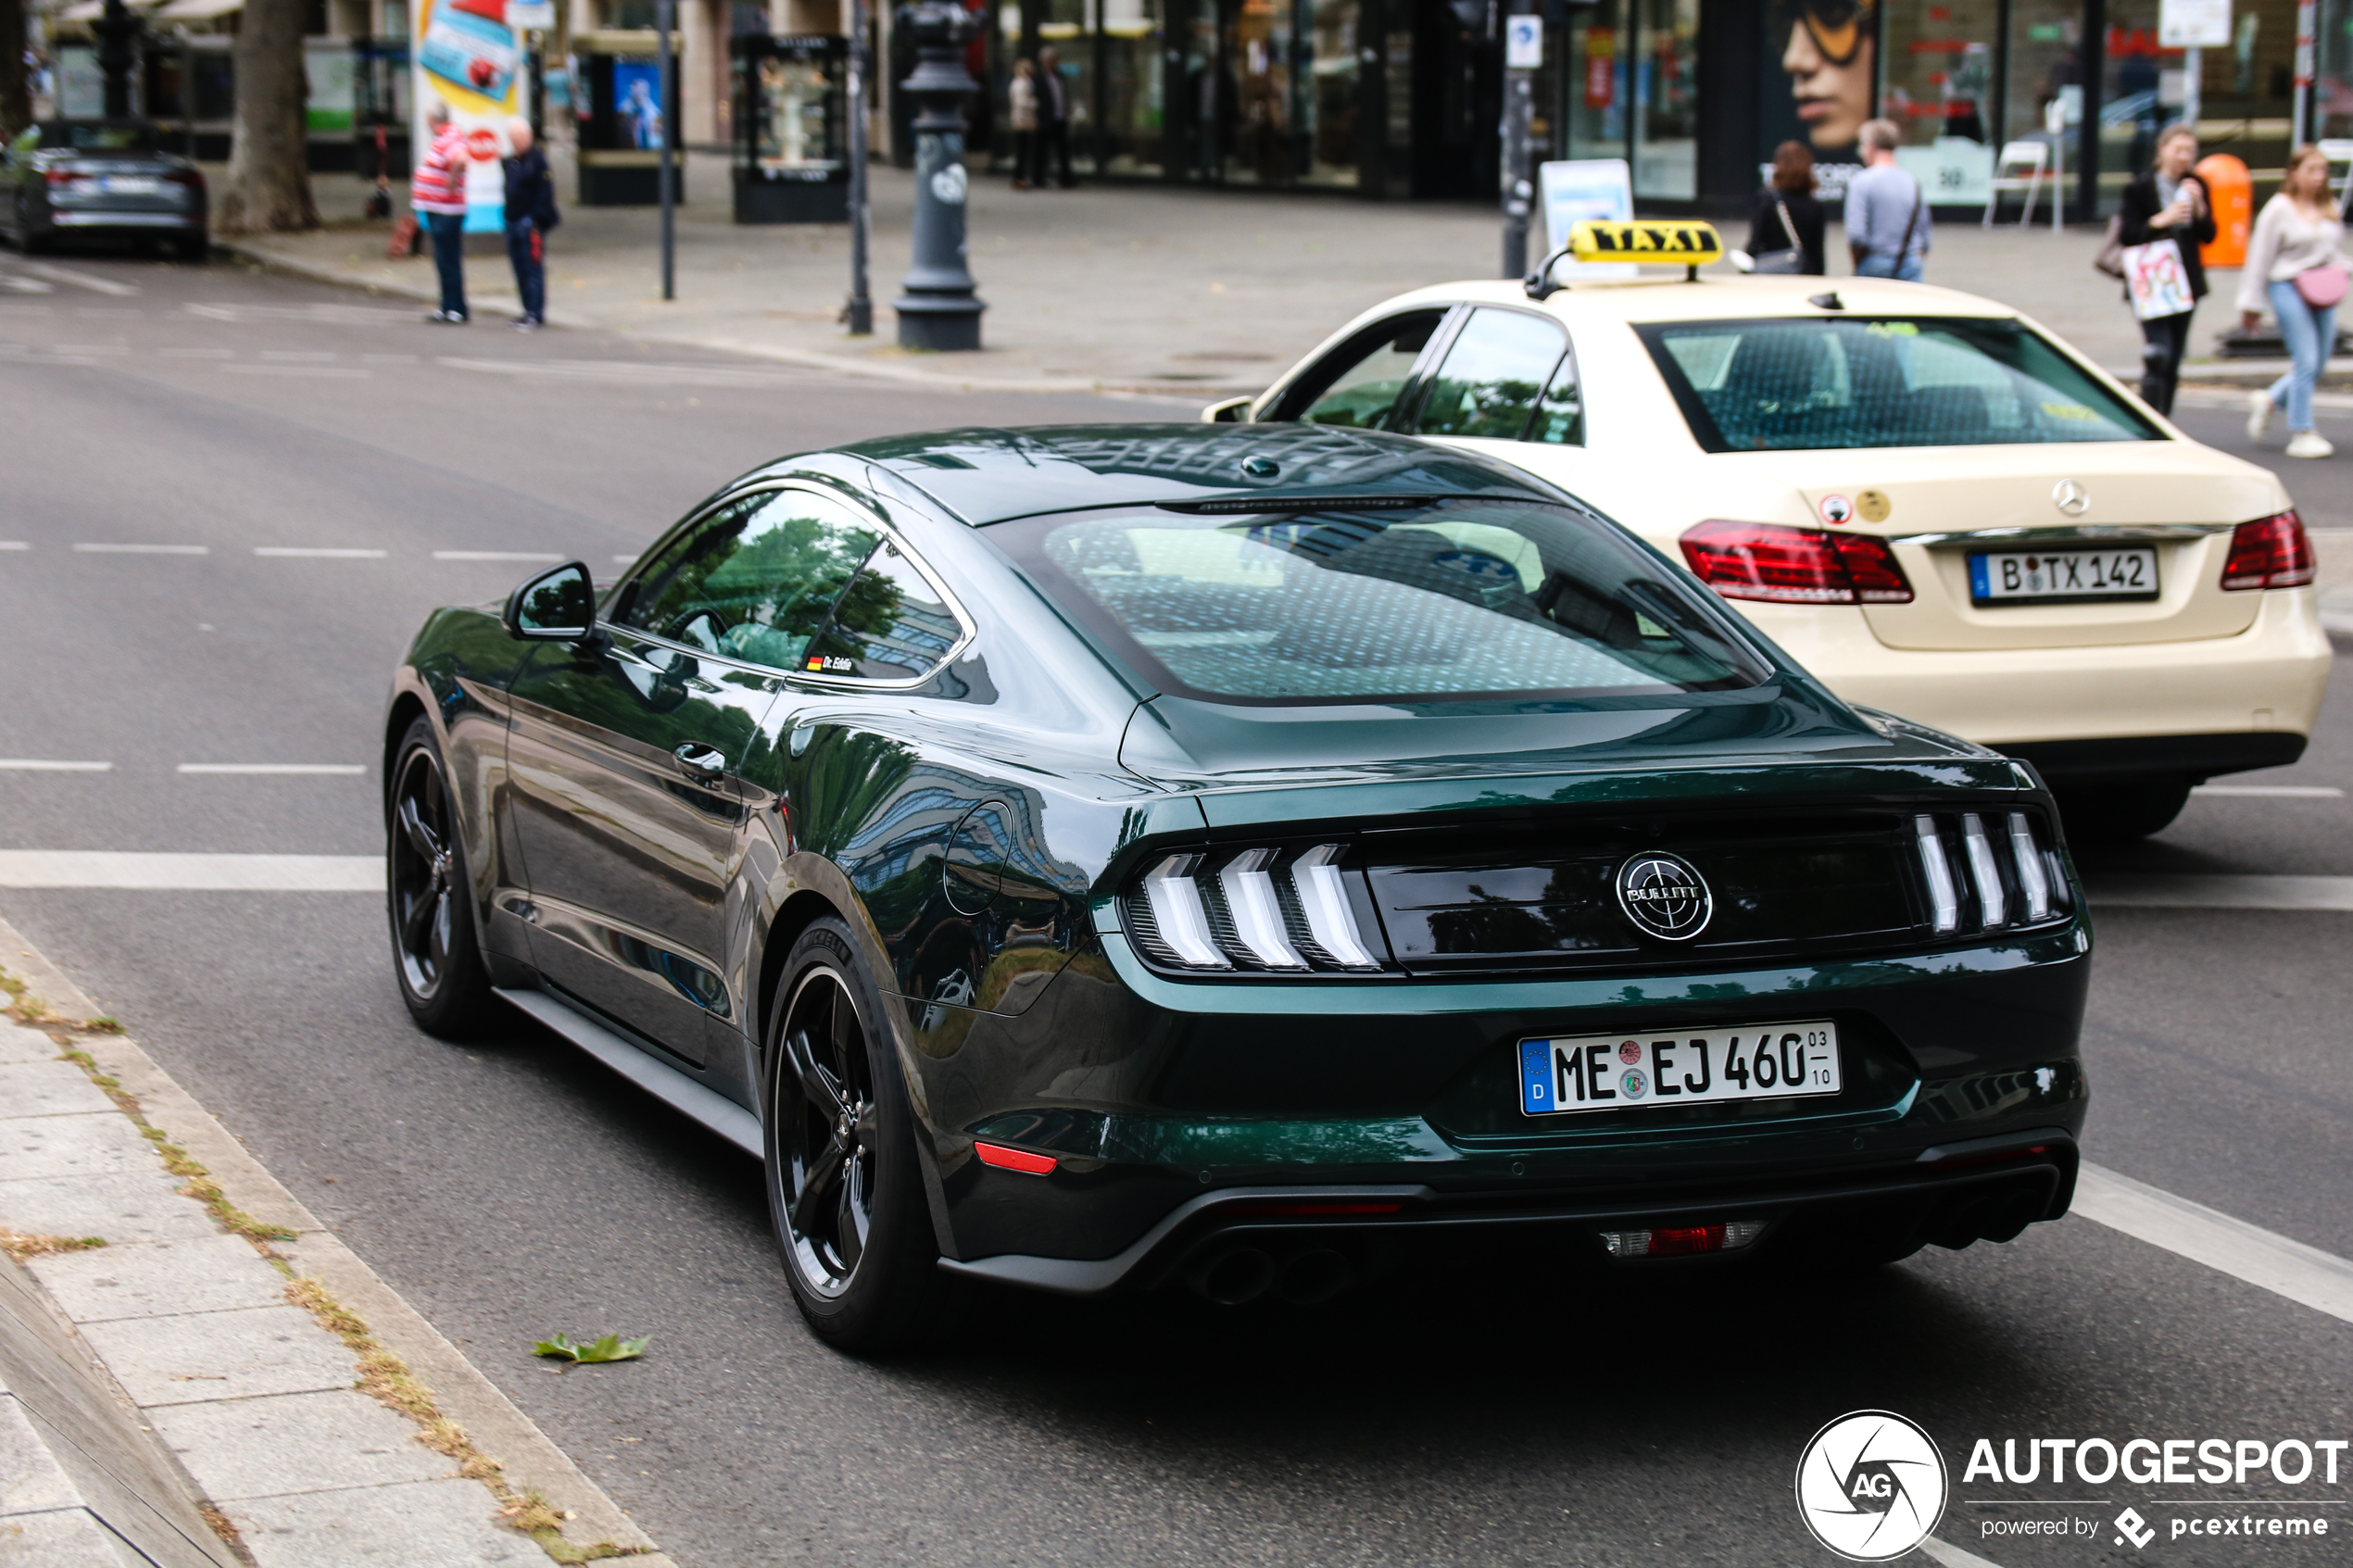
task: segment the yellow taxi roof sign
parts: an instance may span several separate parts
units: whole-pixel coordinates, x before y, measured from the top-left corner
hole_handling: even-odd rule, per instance
[[[1591,220],[1578,221],[1571,230],[1570,255],[1579,262],[1645,262],[1695,267],[1714,262],[1726,254],[1720,237],[1711,224],[1695,220]]]

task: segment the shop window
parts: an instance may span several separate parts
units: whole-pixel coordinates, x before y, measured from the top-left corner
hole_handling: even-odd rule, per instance
[[[1103,168],[1110,172],[1152,174],[1161,171],[1164,109],[1163,55],[1163,0],[1102,0],[1100,59],[1102,82],[1100,157]]]
[[[1066,107],[1070,156],[1075,171],[1093,172],[1097,169],[1095,123],[1096,72],[1093,42],[1098,0],[1037,0],[1037,44],[1038,52],[1041,126],[1044,119],[1046,50],[1053,51],[1051,66]]]
[[[1603,4],[1577,14],[1567,31],[1568,69],[1565,74],[1561,119],[1567,129],[1566,156],[1572,158],[1625,157],[1627,137],[1627,70],[1621,44],[1622,26],[1617,0],[1604,0]]]
[[[1308,78],[1302,94],[1309,157],[1306,178],[1315,183],[1353,186],[1358,182],[1359,0],[1312,0],[1310,13]]]
[[[1636,139],[1632,153],[1634,194],[1639,198],[1687,200],[1696,197],[1698,0],[1637,0],[1638,52],[1632,60],[1633,112]]]
[[[1955,205],[1982,205],[1992,169],[1994,67],[2000,20],[1999,0],[1932,0],[1886,7],[1882,19],[1881,113],[1903,131],[1902,164],[1920,181],[1931,202]]]
[[[2056,99],[2070,98],[2080,106],[2084,81],[2082,9],[2077,0],[2013,0],[2004,140],[2051,140],[2044,129],[2048,106]],[[2070,143],[2065,166],[2072,172],[2078,160]]]
[[[1225,174],[1228,182],[1288,186],[1295,177],[1293,81],[1294,19],[1290,0],[1220,0],[1223,76],[1234,96],[1234,118],[1228,134]]]

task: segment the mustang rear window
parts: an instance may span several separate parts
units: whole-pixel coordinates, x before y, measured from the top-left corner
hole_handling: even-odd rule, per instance
[[[1159,509],[1027,519],[989,529],[1044,589],[1161,691],[1214,701],[1293,705],[1502,696],[1629,696],[1729,689],[1756,684],[1767,671],[1730,634],[1719,612],[1674,581],[1673,571],[1603,521],[1561,507],[1465,500],[1414,509],[1197,516]]]
[[[1710,452],[2158,440],[2166,438],[2151,420],[2020,322],[1994,318],[1838,318],[1656,322],[1636,326],[1700,445]]]

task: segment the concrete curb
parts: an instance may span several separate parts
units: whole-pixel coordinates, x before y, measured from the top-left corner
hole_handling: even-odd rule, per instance
[[[535,1492],[564,1519],[563,1537],[579,1549],[605,1540],[635,1553],[625,1561],[649,1568],[672,1568],[652,1539],[453,1346],[324,1225],[134,1042],[122,1035],[83,1034],[72,1043],[135,1101],[148,1123],[205,1170],[225,1202],[260,1225],[293,1233],[271,1248],[300,1275],[314,1278],[427,1388],[443,1414],[462,1426],[477,1449],[497,1461],[506,1483],[517,1492]],[[131,1183],[129,1203],[151,1218],[120,1222],[109,1243],[159,1240],[170,1246],[220,1234],[191,1199],[170,1198],[170,1178],[135,1166],[103,1176],[74,1172],[72,1198],[103,1201],[112,1184]],[[230,1504],[227,1511],[243,1524],[266,1517],[271,1534],[251,1544],[261,1565],[357,1562],[347,1520],[304,1549],[300,1538],[326,1528],[325,1521],[306,1520],[295,1499],[277,1498],[256,1516]],[[44,1020],[69,1026],[101,1016],[89,999],[6,922],[0,920],[0,966],[43,1006]],[[82,1311],[83,1338],[97,1337],[96,1355],[132,1386],[132,1399],[142,1408],[199,1409],[185,1400],[220,1398],[157,1386],[142,1389],[140,1369],[151,1359],[120,1323],[94,1323]],[[330,1354],[346,1369],[331,1386],[311,1375],[301,1386],[349,1388],[349,1353],[323,1329],[310,1333],[265,1336],[261,1361],[236,1370],[257,1394],[274,1390],[271,1361]],[[223,1449],[252,1438],[253,1427],[231,1424],[211,1434],[198,1434],[188,1418],[175,1418],[173,1442],[198,1444],[208,1435],[212,1449],[182,1448],[197,1473],[235,1466],[239,1456]],[[110,1246],[104,1250],[36,1260],[32,1272],[55,1295],[98,1261],[130,1254],[131,1248]],[[120,1114],[100,1095],[94,1107],[53,1102],[50,1115],[25,1118],[49,1123],[82,1121],[77,1110]],[[238,1312],[210,1314],[200,1327],[216,1347]],[[48,1183],[0,1181],[0,1225],[12,1222],[9,1187],[48,1186]],[[501,1531],[497,1537],[530,1560],[541,1554],[527,1537]],[[304,1328],[312,1327],[288,1306],[246,1307],[245,1311],[277,1312]],[[458,1485],[443,1462],[439,1478],[407,1482],[406,1486]],[[496,1510],[496,1499],[484,1488],[478,1513],[486,1521]],[[157,1196],[166,1198],[168,1213],[159,1230],[152,1217]],[[403,1490],[403,1483],[375,1483],[384,1499]],[[410,1445],[403,1458],[434,1460],[438,1457]],[[69,1092],[60,1073],[48,1088],[53,1098]],[[146,1325],[170,1323],[166,1311],[136,1321]],[[405,1564],[439,1560],[410,1553],[396,1559]],[[386,1523],[410,1517],[409,1508],[394,1508]],[[199,1224],[182,1223],[181,1208]],[[175,1302],[170,1312],[196,1310]],[[141,1342],[152,1349],[154,1331]],[[231,1385],[231,1401],[243,1394]]]
[[[976,377],[937,373],[913,366],[694,334],[674,335],[627,329],[629,336],[936,390],[1111,395],[1198,404],[1264,391],[1265,383],[1112,383],[1084,378],[1036,378]],[[326,284],[434,304],[439,296],[434,289],[402,282],[356,277],[339,269],[272,250],[264,244],[220,238],[215,246],[241,260],[272,271]],[[550,308],[546,319],[558,329],[598,330],[602,324],[587,317]],[[520,310],[520,298],[510,293],[470,294],[470,305]]]

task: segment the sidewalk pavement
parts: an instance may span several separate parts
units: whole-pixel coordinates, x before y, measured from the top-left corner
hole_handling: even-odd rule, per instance
[[[988,308],[979,354],[910,354],[897,349],[891,303],[910,259],[912,172],[878,165],[872,173],[874,338],[849,339],[837,320],[849,285],[847,225],[735,225],[727,159],[690,154],[686,201],[676,215],[676,301],[661,301],[655,209],[565,207],[563,225],[548,239],[549,318],[559,325],[598,326],[660,342],[714,348],[912,381],[1008,390],[1129,392],[1194,400],[1255,391],[1359,311],[1413,287],[1499,272],[1502,220],[1485,206],[1364,202],[1349,196],[1122,184],[1014,194],[995,175],[975,179],[968,210],[970,262]],[[2093,269],[2096,232],[1940,224],[1927,269],[1930,281],[1991,295],[2033,316],[2129,380],[2137,380],[2142,340],[2116,282]],[[389,224],[359,217],[369,187],[348,175],[313,179],[327,230],[237,241],[241,253],[306,275],[424,301],[436,296],[430,259],[386,257]],[[475,322],[451,335],[501,329],[519,307],[503,252],[468,258]],[[2218,272],[2198,324],[2201,345],[2228,324],[2235,272]],[[568,157],[558,154],[559,193],[576,190]],[[1839,233],[1831,234],[1834,273],[1847,271]],[[1726,229],[1728,245],[1745,244],[1744,224]]]
[[[0,1566],[94,1568],[98,1563],[205,1568],[433,1568],[624,1557],[644,1568],[670,1568],[650,1539],[483,1375],[325,1228],[145,1054],[0,921],[0,968],[8,977],[7,1013],[0,1013],[0,1246],[27,1266],[0,1268]]]

